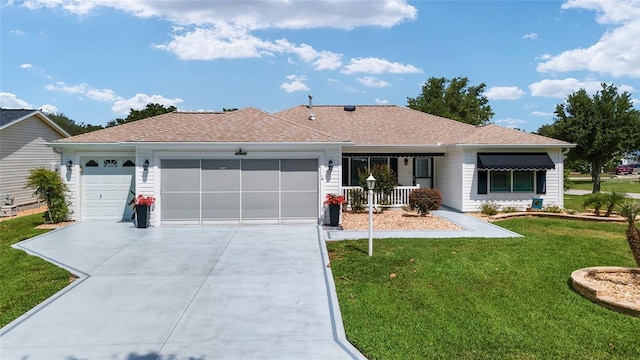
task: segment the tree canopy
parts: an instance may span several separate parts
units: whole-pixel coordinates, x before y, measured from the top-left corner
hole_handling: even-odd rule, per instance
[[[150,117],[160,115],[167,113],[176,111],[177,109],[174,105],[167,107],[163,105],[156,103],[148,103],[144,109],[140,110],[130,109],[129,115],[124,119],[118,118],[108,122],[106,127],[110,127],[144,119]]]
[[[49,113],[45,113],[45,115],[72,136],[92,131],[98,130],[104,128],[99,125],[94,125],[81,123],[77,123],[73,120],[69,118],[65,115],[61,113],[54,113],[56,114]]]
[[[465,77],[457,77],[450,80],[443,77],[439,78],[431,77],[423,84],[422,93],[415,98],[407,98],[409,108],[420,111],[474,125],[480,125],[488,123],[494,114],[491,108],[488,104],[488,98],[483,94],[486,85],[482,83],[476,86],[469,86],[469,80]]]
[[[583,88],[569,95],[564,103],[556,106],[554,123],[540,128],[538,133],[577,144],[568,154],[568,160],[582,160],[589,163],[594,193],[600,191],[600,175],[604,167],[612,161],[618,161],[626,154],[640,149],[640,111],[633,108],[630,94],[626,91],[620,94],[615,86],[602,83],[602,88],[591,97]]]

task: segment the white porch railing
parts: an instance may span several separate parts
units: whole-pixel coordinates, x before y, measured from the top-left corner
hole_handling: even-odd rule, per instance
[[[395,207],[401,207],[409,203],[409,195],[413,190],[421,188],[417,185],[415,186],[399,186],[394,189],[388,199],[390,203],[386,206]],[[342,186],[342,194],[350,205],[349,191],[353,189],[357,189],[362,190],[362,187],[356,186]],[[374,198],[373,200],[374,204],[380,204],[381,202],[382,195],[374,192],[373,196]],[[368,194],[363,192],[365,203],[368,207],[367,198],[368,200]]]

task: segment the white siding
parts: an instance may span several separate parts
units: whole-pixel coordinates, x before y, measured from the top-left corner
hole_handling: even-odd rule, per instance
[[[434,157],[435,162],[434,171],[435,182],[434,187],[441,192],[443,200],[442,204],[455,209],[462,210],[463,204],[463,192],[464,190],[462,173],[463,169],[463,151],[458,148],[449,148],[444,157]]]
[[[8,193],[15,198],[14,205],[23,205],[37,202],[36,198],[32,196],[33,190],[25,187],[28,175],[31,169],[42,167],[49,169],[60,166],[60,155],[55,153],[52,148],[46,146],[47,143],[64,137],[38,117],[32,116],[0,131],[0,200],[4,205],[4,199]]]
[[[476,166],[478,152],[499,152],[510,153],[515,152],[512,150],[484,148],[480,149],[470,149],[466,150],[464,160],[464,206],[460,209],[465,212],[475,212],[480,210],[480,206],[485,202],[491,201],[496,203],[499,207],[515,207],[523,210],[531,206],[533,198],[543,198],[543,206],[550,206],[555,205],[561,207],[564,205],[563,199],[564,195],[563,186],[563,156],[561,150],[556,148],[544,149],[518,149],[517,152],[547,152],[552,160],[556,164],[555,169],[548,170],[546,173],[546,194],[536,194],[535,191],[530,193],[500,193],[478,194],[477,189],[478,174]]]

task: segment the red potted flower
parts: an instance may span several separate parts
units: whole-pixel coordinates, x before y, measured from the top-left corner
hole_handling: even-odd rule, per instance
[[[346,203],[346,199],[342,195],[332,194],[327,194],[325,198],[324,205],[328,206],[329,210],[330,226],[338,226],[340,214],[340,210],[342,205]]]
[[[147,196],[139,195],[133,199],[133,207],[135,212],[136,222],[136,228],[146,228],[149,226],[150,214],[150,210],[151,206],[155,203],[155,198],[152,196]]]

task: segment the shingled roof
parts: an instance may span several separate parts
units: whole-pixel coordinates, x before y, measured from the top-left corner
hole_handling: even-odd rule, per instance
[[[372,145],[404,146],[421,145],[426,146],[442,144],[454,145],[489,144],[550,145],[565,146],[570,144],[566,142],[492,124],[484,126],[476,126],[410,109],[393,105],[377,106],[314,106],[310,108],[303,105],[273,114],[279,117],[297,121],[320,131],[345,134],[357,145],[363,146]],[[310,113],[315,116],[315,120],[309,120]]]
[[[566,142],[492,124],[483,126],[476,126],[410,109],[391,105],[356,106],[352,107],[322,105],[310,107],[303,105],[272,114],[251,107],[235,111],[219,113],[209,112],[173,112],[64,139],[57,141],[61,143],[185,142],[289,143],[336,143],[343,142],[358,146],[428,146],[451,145],[538,145],[565,146],[572,145]]]
[[[221,113],[207,112],[172,112],[140,120],[79,135],[58,141],[62,143],[114,143],[137,142],[217,142],[262,143],[306,143],[347,142],[348,140],[343,133],[332,134],[323,132],[289,120],[276,117],[266,112],[253,108],[247,108],[239,110]]]

